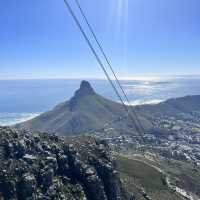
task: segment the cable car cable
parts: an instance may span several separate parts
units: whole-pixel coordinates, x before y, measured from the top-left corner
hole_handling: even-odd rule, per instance
[[[122,92],[128,104],[131,109],[132,113],[133,113],[140,128],[141,129],[140,132],[145,133],[144,128],[141,123],[137,115],[137,114],[133,108],[130,103],[130,101],[128,97],[119,80],[112,66],[110,61],[103,48],[102,45],[97,37],[97,36],[87,17],[78,0],[75,0],[75,2],[80,11],[80,12],[88,27],[98,46],[101,52],[109,67],[115,79],[117,84]]]
[[[125,110],[129,115],[133,121],[134,125],[135,125],[136,131],[140,133],[140,129],[136,123],[135,122],[135,121],[130,113],[128,108],[124,102],[122,98],[117,89],[113,83],[106,70],[106,69],[103,64],[100,58],[92,45],[92,44],[89,39],[80,23],[73,10],[72,9],[72,8],[68,2],[68,0],[64,0],[65,4],[69,11],[76,24],[84,38],[93,54],[97,61],[107,78],[109,82],[114,90],[116,94],[123,106]]]

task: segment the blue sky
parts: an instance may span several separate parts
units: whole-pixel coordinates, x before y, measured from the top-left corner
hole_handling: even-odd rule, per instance
[[[200,0],[108,0],[79,0],[103,45],[105,50],[111,59],[117,73],[121,77],[126,77],[150,75],[171,75],[200,74]],[[19,0],[5,0],[0,2],[0,79],[46,78],[95,78],[104,76],[69,14],[62,0]],[[69,0],[72,4],[73,8],[78,12],[73,4],[74,0]]]

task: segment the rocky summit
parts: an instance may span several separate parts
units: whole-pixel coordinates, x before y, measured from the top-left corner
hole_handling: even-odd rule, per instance
[[[34,199],[41,200],[123,200],[129,199],[124,191],[118,174],[113,167],[113,158],[106,143],[89,137],[69,138],[59,138],[58,136],[37,132],[25,131],[7,127],[0,127],[0,200],[30,200]]]

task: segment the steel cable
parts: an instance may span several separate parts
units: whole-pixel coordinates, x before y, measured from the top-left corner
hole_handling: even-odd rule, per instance
[[[142,134],[141,129],[142,126],[138,126],[136,123],[134,118],[129,110],[128,106],[125,104],[120,94],[115,86],[106,69],[101,59],[94,48],[89,38],[83,28],[72,8],[70,4],[69,5],[68,0],[64,0],[65,4],[67,7],[71,15],[80,31],[89,47],[98,63],[103,71],[112,87],[123,106],[126,112],[127,112],[134,124],[137,132],[140,134]],[[85,15],[84,16],[86,17],[84,17],[87,22],[87,23],[89,26],[93,36],[99,47],[103,55],[110,67],[115,78],[118,83],[119,88],[120,87],[126,98],[127,99],[128,99],[126,94],[121,85],[107,57],[103,49],[94,32]],[[81,10],[80,4],[76,1],[79,4],[77,4],[79,7],[82,13],[83,14],[84,14],[82,8]],[[137,116],[136,117],[137,121],[140,123]]]

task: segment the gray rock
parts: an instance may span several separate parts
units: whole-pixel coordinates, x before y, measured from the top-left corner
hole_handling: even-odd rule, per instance
[[[37,157],[29,154],[25,154],[23,157],[23,158],[27,163],[32,164],[37,160]]]
[[[40,175],[39,174],[40,183],[45,189],[49,189],[47,188],[52,184],[54,175],[54,170],[52,169],[46,169],[42,170],[42,171]]]
[[[17,190],[18,196],[23,200],[24,198],[24,200],[28,198],[32,199],[32,196],[35,191],[36,187],[36,180],[33,174],[28,173],[23,175],[22,179],[18,185]]]

